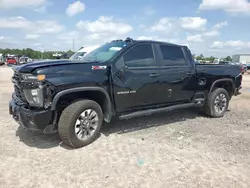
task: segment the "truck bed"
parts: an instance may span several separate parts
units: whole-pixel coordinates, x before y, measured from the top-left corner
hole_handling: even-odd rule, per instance
[[[232,80],[235,85],[235,89],[240,88],[242,79],[242,75],[240,65],[229,65],[209,64],[198,64],[200,65],[196,65],[196,72],[198,81],[202,79],[205,79],[206,81],[206,85],[202,86],[198,86],[198,88],[202,90],[207,89],[209,89],[208,85],[209,86],[211,86],[214,81],[221,79],[228,79]]]

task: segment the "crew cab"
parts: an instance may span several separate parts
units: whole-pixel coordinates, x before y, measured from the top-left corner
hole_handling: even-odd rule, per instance
[[[229,102],[234,95],[238,94],[241,87],[242,76],[239,65],[215,65],[195,64],[189,49],[185,46],[156,41],[141,41],[128,38],[124,40],[115,40],[105,44],[89,53],[80,60],[59,60],[39,62],[35,62],[14,67],[14,74],[12,79],[15,91],[9,104],[9,112],[19,124],[31,130],[38,130],[47,133],[58,132],[62,140],[67,144],[76,148],[85,146],[93,142],[99,134],[103,121],[111,123],[112,117],[116,116],[122,119],[129,119],[135,117],[174,110],[182,108],[197,107],[203,108],[207,115],[215,118],[222,117],[227,110]]]

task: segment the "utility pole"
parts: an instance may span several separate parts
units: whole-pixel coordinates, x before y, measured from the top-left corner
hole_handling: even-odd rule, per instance
[[[73,52],[75,52],[75,48],[74,39],[73,37]]]

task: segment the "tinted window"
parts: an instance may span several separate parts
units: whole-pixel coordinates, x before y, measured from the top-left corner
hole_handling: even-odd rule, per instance
[[[161,53],[162,51],[163,59],[162,64],[165,66],[182,66],[186,65],[186,63],[184,55],[181,47],[175,46],[160,45]]]
[[[154,58],[152,47],[152,45],[151,44],[141,44],[143,45],[139,45],[133,48],[127,53],[123,56],[125,64],[130,67],[135,67],[152,66],[154,62],[153,60]]]

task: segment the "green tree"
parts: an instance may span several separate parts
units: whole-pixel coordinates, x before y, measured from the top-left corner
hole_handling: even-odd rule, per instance
[[[232,60],[231,56],[227,56],[227,57],[223,59],[226,61],[232,61]]]
[[[5,55],[9,54],[21,56],[27,56],[33,59],[41,59],[43,56],[43,59],[54,59],[53,54],[54,53],[59,53],[63,54],[66,53],[66,52],[60,51],[54,52],[56,51],[46,51],[42,52],[37,50],[34,50],[30,48],[22,49],[8,49],[10,48],[2,49],[0,47],[0,53],[4,54]],[[74,53],[73,51],[69,50],[67,53],[70,55]]]
[[[204,56],[205,55],[201,54],[195,58],[198,60],[204,60]]]

